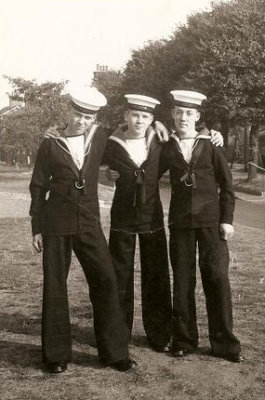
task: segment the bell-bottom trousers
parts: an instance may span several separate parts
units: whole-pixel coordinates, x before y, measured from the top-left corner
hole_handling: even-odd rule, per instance
[[[228,275],[229,257],[227,242],[221,239],[220,234],[217,228],[177,229],[173,224],[170,228],[170,258],[173,271],[173,311],[172,342],[173,350],[177,350],[181,349],[189,351],[193,351],[198,345],[198,332],[196,314],[195,294],[196,280],[196,252],[198,243],[199,259],[199,265],[203,287],[206,299],[206,303],[208,318],[209,339],[213,352],[220,355],[224,355],[240,351],[240,345],[239,341],[232,332],[233,327],[231,293],[230,284]]]
[[[138,233],[140,252],[141,274],[142,317],[144,327],[148,340],[152,343],[158,345],[165,345],[169,342],[171,334],[171,321],[172,311],[170,286],[167,247],[165,231],[163,229],[146,233]],[[134,262],[136,242],[136,234],[126,231],[118,231],[110,229],[109,247],[112,258],[113,265],[117,275],[119,290],[120,302],[124,317],[130,333],[132,331],[134,308]]]
[[[69,361],[71,357],[71,339],[67,285],[67,278],[70,266],[72,249],[76,255],[82,267],[89,286],[90,299],[93,307],[94,323],[94,328],[99,357],[102,362],[111,363],[128,357],[128,344],[129,338],[128,329],[123,319],[119,301],[119,296],[116,275],[112,265],[106,241],[99,223],[94,223],[90,231],[80,235],[54,236],[44,236],[43,264],[44,276],[43,299],[42,328],[42,349],[44,362],[49,363],[64,360]]]

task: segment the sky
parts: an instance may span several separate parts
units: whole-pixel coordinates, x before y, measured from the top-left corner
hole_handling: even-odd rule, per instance
[[[8,104],[8,98],[5,92],[10,91],[7,80],[2,75],[27,79],[35,79],[39,82],[69,80],[90,82],[97,64],[106,65],[110,68],[123,69],[130,57],[131,51],[142,47],[147,41],[169,38],[179,24],[185,23],[187,16],[194,12],[210,10],[211,0],[9,0],[0,2],[0,109]]]

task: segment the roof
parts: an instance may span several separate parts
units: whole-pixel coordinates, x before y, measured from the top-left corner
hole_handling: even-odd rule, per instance
[[[0,110],[0,113],[1,115],[5,113],[5,112],[9,110],[9,106],[7,106],[3,108]]]
[[[23,107],[24,109],[24,105],[22,106],[20,105],[16,105],[12,107],[7,106],[0,110],[0,115],[3,116],[16,112],[16,115],[18,111],[21,111],[17,114],[21,114],[22,112]]]

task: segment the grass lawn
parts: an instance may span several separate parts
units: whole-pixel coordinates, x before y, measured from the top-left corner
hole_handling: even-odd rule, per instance
[[[108,368],[104,368],[98,363],[93,332],[92,308],[89,299],[87,286],[81,269],[74,256],[68,282],[71,313],[73,356],[67,372],[56,376],[51,376],[42,370],[40,339],[42,286],[41,256],[33,253],[31,246],[30,218],[1,218],[0,281],[0,292],[1,304],[0,325],[1,329],[0,370],[1,400],[45,399],[64,400],[170,400],[260,400],[264,399],[265,376],[264,371],[264,293],[265,279],[264,262],[265,256],[264,231],[258,229],[236,226],[236,234],[230,245],[231,254],[230,275],[234,306],[234,330],[241,340],[246,361],[242,364],[234,364],[210,356],[204,298],[198,272],[197,300],[200,346],[197,353],[188,356],[183,360],[177,360],[168,355],[156,353],[147,347],[141,320],[140,278],[138,255],[135,270],[135,321],[130,351],[138,366],[135,371],[121,373]],[[107,236],[109,226],[108,209],[102,209],[102,223]],[[7,180],[6,191],[16,191],[18,187],[16,181]],[[22,186],[22,194],[26,186]]]

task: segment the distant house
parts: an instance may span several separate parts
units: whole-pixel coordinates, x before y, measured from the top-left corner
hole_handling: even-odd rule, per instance
[[[101,65],[97,64],[96,69],[97,70],[93,72],[94,78],[94,82],[95,82],[101,78],[105,73],[109,71],[109,70],[108,66],[104,65]]]
[[[8,106],[5,107],[0,110],[0,115],[3,116],[9,113],[10,107]]]
[[[5,127],[4,124],[4,117],[9,117],[7,116],[12,115],[17,118],[23,115],[24,111],[24,107],[25,105],[23,101],[13,99],[9,98],[9,106],[4,107],[0,111],[0,136],[2,139],[2,133]],[[1,155],[0,160],[5,163],[14,164],[19,158],[23,160],[23,165],[27,162],[24,160],[27,156],[24,156],[25,150],[24,148],[18,148],[20,147],[15,148],[12,146],[6,145],[1,142]]]
[[[24,102],[20,100],[16,100],[9,98],[9,106],[7,106],[1,109],[0,112],[0,118],[4,117],[5,116],[15,112],[24,108],[25,104]]]

